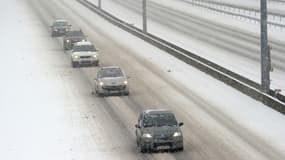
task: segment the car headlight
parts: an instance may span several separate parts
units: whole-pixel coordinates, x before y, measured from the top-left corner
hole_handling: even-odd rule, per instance
[[[126,81],[125,79],[124,84],[127,85],[128,83],[127,79]]]
[[[67,29],[66,27],[65,31],[69,31],[68,27]]]
[[[148,133],[144,133],[143,136],[145,138],[152,138],[152,135]]]
[[[103,82],[99,82],[99,85],[102,86],[105,84]]]
[[[98,55],[93,55],[93,58],[96,58],[97,56]]]
[[[182,135],[181,132],[175,132],[173,135],[173,137],[178,137]]]
[[[74,56],[72,57],[76,59],[80,57],[78,55],[74,55]]]
[[[69,41],[71,40],[66,40],[67,43],[71,42]]]
[[[54,29],[54,31],[58,31],[58,29]]]

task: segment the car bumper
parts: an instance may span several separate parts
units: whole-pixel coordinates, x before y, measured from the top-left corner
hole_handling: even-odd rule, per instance
[[[64,42],[64,48],[67,49],[72,49],[74,44],[73,42]]]
[[[99,60],[100,59],[95,58],[97,59],[93,58],[89,58],[91,59],[72,59],[72,62],[75,63],[85,65],[83,64],[87,65],[98,64]]]
[[[69,31],[63,30],[55,30],[57,31],[53,30],[52,32],[54,32],[51,34],[56,35],[64,35]]]
[[[80,42],[82,40],[70,40],[69,42],[65,41],[63,42],[64,44],[64,48],[67,49],[72,49],[74,45],[76,42]]]
[[[127,94],[129,93],[129,89],[128,85],[121,85],[120,87],[116,86],[109,87],[103,86],[99,87],[98,91],[96,91],[100,94],[105,94],[103,95],[110,94]]]
[[[178,138],[180,139],[164,140],[158,140],[154,139],[148,140],[142,140],[141,144],[142,146],[143,147],[148,150],[157,150],[170,149],[172,150],[179,149],[183,148],[183,142],[182,138]]]

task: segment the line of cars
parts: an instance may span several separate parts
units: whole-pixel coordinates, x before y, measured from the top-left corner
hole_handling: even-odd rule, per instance
[[[51,36],[54,37],[63,36],[63,49],[66,51],[71,50],[71,67],[75,68],[88,65],[89,66],[99,66],[99,50],[91,42],[87,40],[87,37],[82,30],[72,30],[70,25],[67,20],[63,19],[56,19],[50,27],[51,29]],[[105,67],[100,67],[94,80],[92,90],[92,94],[96,94],[99,96],[106,96],[112,94],[129,95],[129,85],[128,81],[129,77],[125,73],[121,67],[115,66],[109,66]]]
[[[182,122],[178,123],[173,112],[167,109],[149,109],[139,113],[138,121],[135,127],[136,143],[141,153],[150,152],[156,150],[162,150],[181,151],[184,149],[183,142],[183,135],[180,128],[183,124]],[[72,30],[70,25],[65,19],[56,19],[51,26],[51,37],[63,36],[63,47],[65,51],[71,50],[71,63],[72,67],[79,67],[83,65],[90,65],[99,66],[99,56],[98,51],[94,45],[89,41],[87,40],[87,36],[80,30]],[[92,86],[92,94],[96,94],[99,96],[103,96],[111,94],[118,94],[129,95],[129,84],[128,80],[129,78],[121,68],[117,66],[109,66],[105,67],[102,67],[98,70]]]

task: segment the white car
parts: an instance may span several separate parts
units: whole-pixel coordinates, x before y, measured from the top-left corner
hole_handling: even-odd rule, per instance
[[[84,41],[80,42],[76,42],[73,47],[73,49],[71,55],[71,61],[72,67],[79,67],[82,65],[91,65],[98,66],[99,64],[99,57],[98,51],[92,43],[88,41]]]
[[[129,95],[129,87],[128,78],[130,78],[126,76],[124,72],[120,67],[115,66],[112,66],[108,67],[104,67],[100,68],[98,72],[97,71],[97,76],[94,80],[94,82],[92,94],[96,94],[95,93],[100,96],[103,96],[112,94]]]

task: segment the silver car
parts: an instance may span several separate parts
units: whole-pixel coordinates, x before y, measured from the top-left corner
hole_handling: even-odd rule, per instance
[[[158,150],[162,150],[183,151],[183,136],[182,132],[180,128],[183,124],[182,122],[178,123],[172,111],[165,109],[149,109],[151,110],[146,110],[140,113],[138,120],[138,124],[135,125],[136,129],[136,139],[137,145],[142,153],[149,151]]]
[[[92,43],[88,41],[83,41],[85,42],[76,42],[73,47],[73,49],[71,55],[71,61],[72,67],[78,67],[82,65],[93,65],[98,66],[99,64],[99,58],[98,51]]]
[[[111,66],[109,67],[104,67],[100,68],[98,72],[97,71],[97,76],[94,80],[94,82],[92,94],[96,94],[95,93],[100,96],[103,96],[113,94],[118,94],[129,95],[129,87],[128,78],[124,72],[120,67],[115,66]]]

